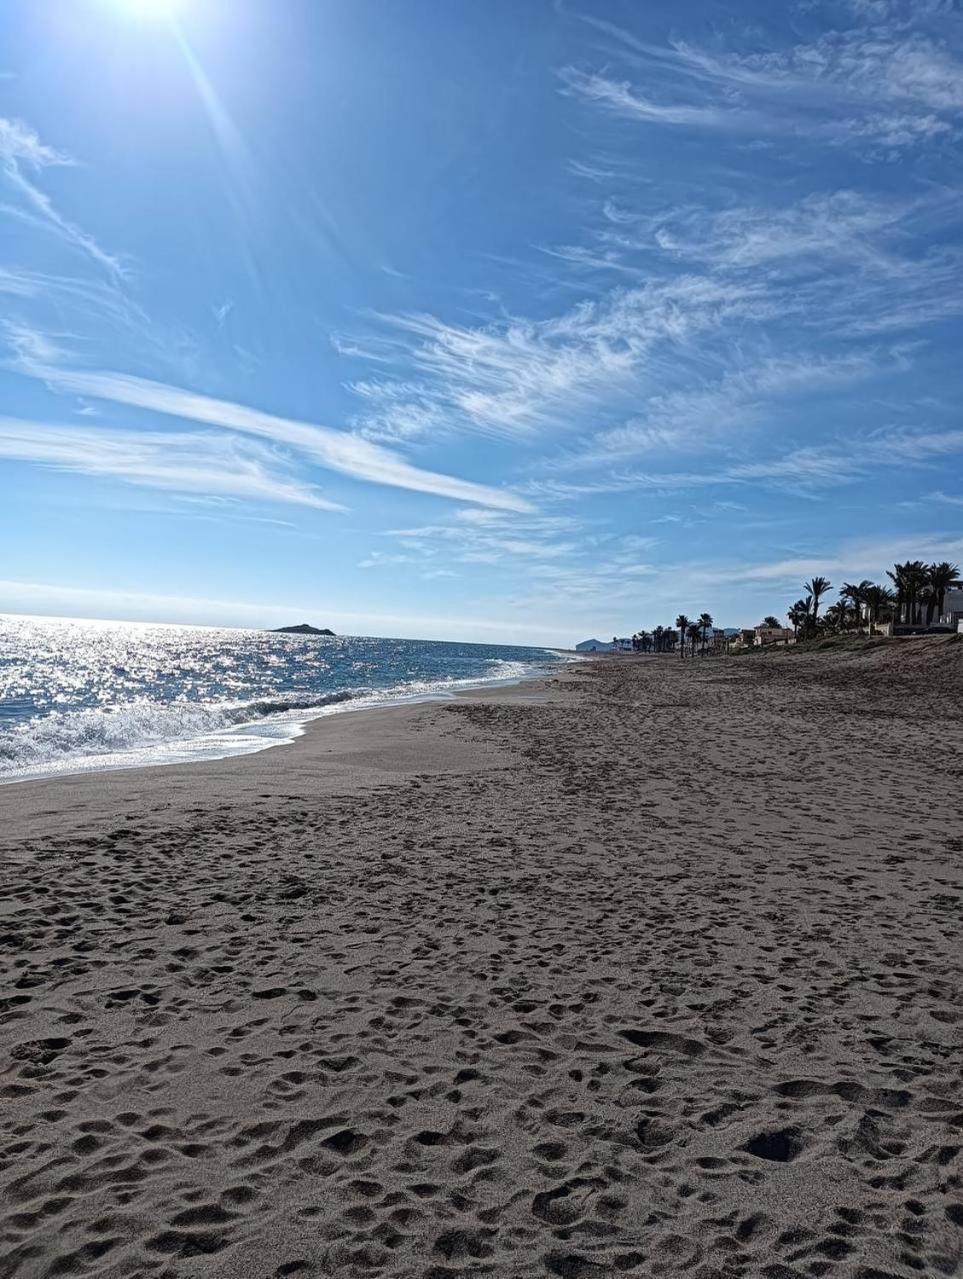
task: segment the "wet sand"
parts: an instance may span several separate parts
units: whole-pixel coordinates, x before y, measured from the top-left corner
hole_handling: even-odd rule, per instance
[[[243,759],[18,784],[0,791],[0,1278],[72,1275],[256,1278],[295,1275],[594,1279],[618,1275],[861,1279],[960,1274],[963,1255],[963,645],[938,638],[858,651],[711,659],[599,658],[550,681],[448,702],[348,714],[316,722],[298,742]]]

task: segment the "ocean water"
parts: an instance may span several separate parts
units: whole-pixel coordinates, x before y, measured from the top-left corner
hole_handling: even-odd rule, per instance
[[[544,649],[355,637],[307,637],[222,628],[0,616],[0,783],[66,773],[207,759],[258,751],[297,737],[308,720],[341,711],[450,695],[472,686],[513,681],[540,674],[564,660],[565,655]]]

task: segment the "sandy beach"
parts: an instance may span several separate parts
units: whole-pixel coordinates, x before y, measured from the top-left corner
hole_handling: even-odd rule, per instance
[[[0,1131],[0,1277],[75,1275],[269,1279],[274,1276],[536,1277],[693,1276],[697,1279],[875,1279],[959,1274],[963,1268],[963,644],[944,638],[706,661],[612,656],[582,663],[553,679],[457,700],[337,716],[313,724],[299,741],[247,758],[0,787]]]

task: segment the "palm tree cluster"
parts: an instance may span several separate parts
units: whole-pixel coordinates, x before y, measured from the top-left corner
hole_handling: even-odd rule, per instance
[[[894,569],[886,574],[893,584],[895,599],[894,619],[898,623],[915,626],[932,624],[934,615],[939,618],[943,613],[947,591],[962,584],[958,581],[960,571],[958,566],[945,562],[926,564],[918,560],[894,565]]]
[[[709,612],[704,612],[696,619],[690,619],[686,614],[680,614],[676,619],[674,627],[657,626],[652,632],[641,630],[633,638],[633,646],[638,652],[666,652],[678,650],[683,660],[687,654],[694,657],[697,647],[704,655],[708,642],[709,632],[713,625],[713,620]]]
[[[959,567],[946,561],[928,564],[918,560],[895,565],[887,574],[895,589],[865,579],[857,583],[844,582],[838,593],[838,598],[820,618],[819,611],[822,599],[833,587],[826,577],[816,576],[804,585],[805,594],[787,610],[787,616],[797,638],[810,638],[820,633],[863,632],[864,626],[871,635],[882,620],[892,620],[896,625],[929,626],[943,614],[947,591],[961,584]]]
[[[661,653],[674,651],[678,637],[674,628],[658,625],[651,631],[641,630],[633,636],[633,646],[635,651]]]
[[[896,565],[887,573],[893,588],[865,579],[857,583],[844,582],[838,593],[838,599],[821,613],[825,598],[834,588],[825,576],[813,576],[804,586],[804,594],[786,612],[796,639],[808,639],[817,635],[853,631],[872,635],[881,621],[892,620],[896,625],[927,626],[943,615],[947,591],[962,586],[959,567],[946,561],[928,564],[918,560]],[[680,612],[673,626],[657,626],[652,630],[640,630],[633,636],[632,643],[636,651],[646,653],[679,652],[681,658],[718,650],[709,644],[710,633],[716,638],[723,633],[713,631],[713,617],[703,611],[696,619]],[[779,618],[768,614],[761,624],[770,629],[780,629]]]

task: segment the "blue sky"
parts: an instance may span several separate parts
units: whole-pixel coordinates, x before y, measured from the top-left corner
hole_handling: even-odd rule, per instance
[[[312,620],[345,632],[557,644],[636,630],[708,608],[720,624],[751,624],[797,599],[804,577],[879,578],[897,557],[963,559],[963,425],[961,421],[963,18],[954,0],[548,2],[403,0],[6,0],[0,12],[0,531],[0,610],[255,625]]]

